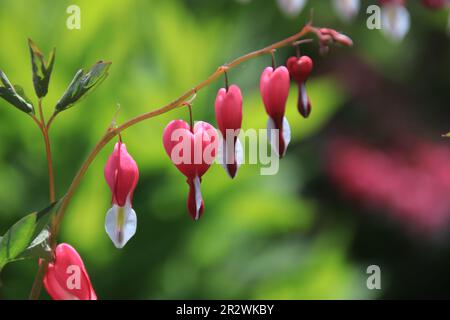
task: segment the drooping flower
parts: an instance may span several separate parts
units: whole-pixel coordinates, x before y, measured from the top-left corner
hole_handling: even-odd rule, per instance
[[[60,243],[55,250],[55,257],[54,261],[49,263],[46,273],[43,280],[44,286],[46,290],[53,300],[98,300],[83,262],[77,251],[71,246],[65,243]]]
[[[240,165],[242,162],[242,146],[238,138],[242,123],[242,95],[239,87],[235,85],[231,85],[228,89],[222,87],[218,92],[215,102],[215,112],[217,124],[221,134],[220,141],[218,147],[218,154],[220,158],[220,162],[223,166],[231,178],[234,178]]]
[[[289,124],[285,116],[285,109],[288,96],[290,83],[289,72],[287,68],[282,65],[274,70],[272,67],[267,67],[263,72],[260,81],[260,89],[262,98],[266,111],[269,116],[267,126],[270,144],[271,144],[274,151],[281,157],[283,157],[287,149],[291,136]]]
[[[383,32],[392,39],[396,41],[401,41],[405,36],[409,30],[410,26],[410,16],[408,11],[405,6],[405,0],[379,0],[382,7],[381,17],[382,29]]]
[[[202,177],[206,172],[214,161],[217,151],[218,140],[217,133],[214,127],[208,123],[201,121],[197,122],[193,128],[183,120],[173,120],[165,127],[163,135],[163,140],[164,148],[174,164],[182,174],[186,176],[189,187],[189,192],[187,201],[187,205],[189,213],[194,220],[198,220],[203,215],[204,205],[200,187]]]
[[[351,21],[358,13],[360,6],[360,0],[333,0],[333,3],[336,11],[340,18],[345,21]]]
[[[307,118],[311,111],[311,104],[306,88],[306,82],[313,68],[313,62],[311,58],[307,56],[302,56],[298,58],[296,57],[290,57],[287,61],[287,66],[290,75],[293,80],[297,83],[298,87],[298,102],[297,104],[298,110],[303,117]]]
[[[105,178],[112,194],[112,208],[108,210],[105,222],[105,229],[114,244],[117,248],[122,248],[136,232],[137,219],[135,211],[132,208],[132,202],[133,194],[139,178],[139,172],[135,161],[127,151],[125,144],[120,141],[115,145],[113,153],[110,156],[106,164],[104,172]]]

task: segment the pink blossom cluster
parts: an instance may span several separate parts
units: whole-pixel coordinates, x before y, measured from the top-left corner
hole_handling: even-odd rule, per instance
[[[423,141],[416,143],[407,150],[394,149],[390,150],[379,149],[349,138],[339,138],[330,144],[327,149],[328,153],[327,171],[333,182],[342,194],[373,209],[384,210],[392,217],[403,224],[414,229],[428,234],[443,231],[448,225],[450,217],[450,148],[444,145]]]

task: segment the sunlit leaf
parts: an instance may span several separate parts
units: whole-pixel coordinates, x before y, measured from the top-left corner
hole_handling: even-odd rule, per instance
[[[28,41],[30,51],[32,67],[33,75],[33,82],[36,94],[38,97],[42,97],[46,96],[53,67],[54,63],[55,55],[55,47],[50,53],[48,62],[46,62],[44,56],[40,50],[34,42],[30,38]]]
[[[32,238],[35,228],[37,214],[33,213],[28,215],[21,219],[12,226],[4,235],[0,244],[0,268],[2,268],[5,264],[14,259],[27,248]]]
[[[83,70],[79,70],[75,75],[72,81],[64,94],[61,98],[57,103],[55,109],[55,114],[74,106],[83,97],[96,88],[108,75],[108,71],[111,65],[111,62],[104,62],[100,61],[90,68],[88,72],[86,72]]]
[[[50,233],[48,229],[44,228],[25,250],[14,260],[22,260],[32,258],[41,258],[47,260],[52,260],[52,251],[49,243]]]
[[[21,94],[24,94],[23,90],[20,86],[16,86],[16,88],[11,84],[6,75],[1,69],[0,71],[0,80],[3,85],[3,87],[0,83],[0,97],[2,98],[20,110],[26,113],[34,114],[34,110],[33,106],[31,102],[29,102],[28,98],[23,97]],[[18,88],[19,92],[15,89]]]
[[[45,229],[59,202],[55,202],[43,210],[29,214],[18,221],[4,234],[0,241],[0,270],[9,262],[37,256],[36,253],[41,253],[40,257],[47,258],[49,254],[49,250],[47,241],[49,237],[49,232]]]

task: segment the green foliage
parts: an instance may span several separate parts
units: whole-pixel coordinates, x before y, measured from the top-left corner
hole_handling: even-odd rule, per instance
[[[56,113],[67,109],[74,106],[82,97],[87,95],[87,93],[93,91],[97,86],[101,84],[104,79],[108,76],[108,71],[111,65],[111,62],[105,62],[99,61],[86,72],[81,69],[76,73],[72,81],[69,85],[66,91],[56,105],[55,110]]]
[[[44,228],[48,225],[50,217],[51,217],[58,202],[56,202],[39,212],[35,212],[27,215],[18,221],[6,231],[6,232],[0,240],[0,271],[7,263],[19,260],[34,257],[49,258],[49,248],[47,243],[50,233]]]
[[[24,94],[23,88],[19,86],[13,86],[8,79],[5,73],[0,69],[0,80],[3,85],[4,86],[0,86],[0,97],[1,97],[14,106],[25,113],[34,114],[34,110],[33,106],[29,100]]]
[[[55,59],[55,47],[51,52],[49,56],[48,62],[45,61],[44,56],[40,50],[34,42],[29,38],[28,41],[30,51],[32,67],[33,77],[33,82],[36,94],[39,98],[43,97],[47,95],[49,83]]]

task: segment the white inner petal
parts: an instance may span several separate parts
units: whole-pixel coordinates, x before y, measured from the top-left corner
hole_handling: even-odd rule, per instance
[[[282,12],[286,15],[290,17],[294,17],[298,15],[306,4],[306,0],[278,0],[278,4]]]
[[[200,217],[200,210],[202,203],[202,197],[200,183],[200,179],[199,177],[195,177],[194,180],[195,197],[196,205],[196,213],[195,220],[198,220]]]
[[[105,221],[105,228],[107,233],[114,244],[118,248],[123,248],[130,239],[135,234],[137,226],[137,217],[135,212],[132,208],[130,203],[128,199],[124,207],[120,207],[117,205],[113,205],[113,207],[108,210]]]
[[[404,6],[398,5],[385,5],[382,10],[381,16],[382,22],[382,29],[384,33],[396,41],[400,41],[404,38],[408,31],[410,27],[410,16],[408,10]]]
[[[333,1],[337,14],[345,21],[349,21],[353,18],[355,17],[359,10],[360,6],[360,0],[335,0]]]
[[[267,124],[267,130],[268,140],[269,140],[272,147],[273,152],[275,152],[278,156],[279,154],[279,138],[278,140],[279,135],[279,131],[275,126],[273,119],[269,117]],[[284,117],[283,120],[283,128],[282,133],[285,144],[285,147],[283,151],[283,157],[286,152],[288,146],[291,140],[291,133],[290,126],[288,122],[286,117]]]

